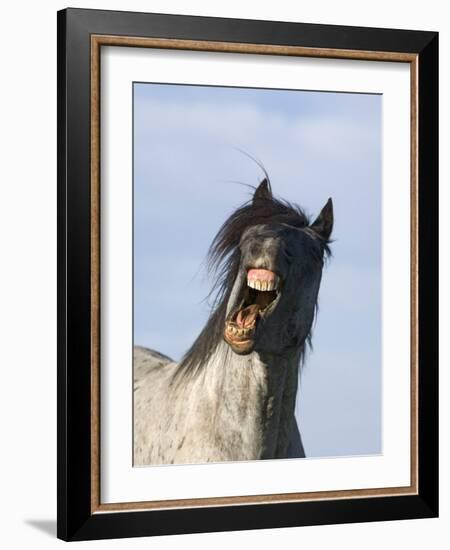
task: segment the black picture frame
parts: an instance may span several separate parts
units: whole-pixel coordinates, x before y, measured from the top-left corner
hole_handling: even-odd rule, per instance
[[[436,517],[438,511],[438,33],[431,32],[201,17],[79,9],[67,9],[58,12],[58,365],[58,510],[57,537],[66,540],[79,540],[267,528]],[[92,507],[92,486],[96,482],[92,462],[91,365],[93,350],[91,334],[91,177],[91,39],[93,35],[154,38],[327,49],[351,52],[396,52],[417,56],[417,105],[418,223],[418,391],[418,494],[359,498],[323,499],[309,501],[144,510],[96,513]]]

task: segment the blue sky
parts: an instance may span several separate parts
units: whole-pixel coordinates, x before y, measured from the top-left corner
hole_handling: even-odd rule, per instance
[[[270,176],[274,194],[299,204],[314,217],[329,197],[333,198],[335,217],[333,256],[325,268],[319,299],[319,312],[313,334],[313,351],[309,353],[301,379],[297,413],[307,456],[334,456],[377,453],[381,451],[381,120],[382,97],[377,95],[283,90],[273,90],[134,83],[134,343],[152,348],[178,360],[195,339],[208,317],[209,307],[205,299],[211,286],[204,263],[208,246],[222,223],[233,210],[249,198],[249,189],[237,182],[256,185],[263,176],[258,166],[237,149],[242,149],[261,160]]]

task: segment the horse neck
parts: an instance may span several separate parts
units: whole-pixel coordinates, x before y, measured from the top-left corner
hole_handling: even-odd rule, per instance
[[[233,353],[227,344],[220,342],[215,351],[202,369],[197,381],[202,387],[196,391],[206,390],[209,402],[215,412],[215,438],[226,439],[224,445],[236,445],[243,456],[263,458],[273,458],[286,456],[294,415],[298,378],[299,351],[284,355],[266,354],[262,356],[256,352],[243,356]]]

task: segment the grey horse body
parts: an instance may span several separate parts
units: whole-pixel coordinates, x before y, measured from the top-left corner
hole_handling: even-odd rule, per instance
[[[152,350],[136,346],[134,350],[134,410],[136,419],[134,433],[134,465],[196,463],[247,460],[270,458],[292,458],[305,456],[301,439],[294,413],[296,392],[296,384],[291,383],[297,378],[298,359],[292,358],[289,366],[288,360],[273,358],[274,363],[264,362],[255,354],[240,356],[232,353],[224,342],[210,359],[207,367],[184,384],[172,387],[171,383],[178,364]],[[150,426],[148,419],[154,419]]]
[[[198,463],[303,457],[305,453],[295,416],[295,410],[299,373],[315,314],[324,256],[329,252],[328,243],[333,221],[332,204],[330,199],[312,225],[299,207],[273,198],[268,180],[264,180],[254,194],[253,201],[238,209],[224,224],[215,238],[210,250],[210,260],[219,270],[218,296],[211,316],[200,335],[180,363],[149,349],[136,347],[134,351],[134,465]]]

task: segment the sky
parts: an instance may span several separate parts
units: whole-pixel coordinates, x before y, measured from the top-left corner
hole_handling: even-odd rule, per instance
[[[382,99],[380,95],[364,94],[138,83],[134,84],[134,344],[149,347],[179,361],[204,326],[210,311],[207,296],[212,284],[204,265],[208,247],[223,221],[239,206],[250,198],[251,190],[244,184],[257,185],[263,176],[261,169],[242,150],[260,160],[269,174],[275,195],[300,205],[314,218],[330,196],[333,200],[335,221],[333,233],[332,256],[325,266],[319,296],[319,309],[313,332],[313,349],[309,351],[301,376],[296,413],[307,457],[367,455],[381,453],[381,119]]]

